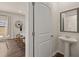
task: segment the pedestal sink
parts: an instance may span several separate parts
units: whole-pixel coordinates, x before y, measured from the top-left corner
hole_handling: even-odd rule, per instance
[[[66,36],[60,36],[59,39],[63,41],[65,44],[65,55],[63,56],[68,57],[70,56],[70,44],[76,43],[78,41],[74,38],[73,38]]]

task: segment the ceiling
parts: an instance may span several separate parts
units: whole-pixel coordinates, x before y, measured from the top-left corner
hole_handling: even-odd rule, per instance
[[[25,14],[27,10],[27,2],[0,2],[0,10],[3,11],[11,12],[18,13]]]

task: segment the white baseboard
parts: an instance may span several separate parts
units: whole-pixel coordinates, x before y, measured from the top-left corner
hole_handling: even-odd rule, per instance
[[[60,51],[57,51],[53,52],[52,56],[53,56],[57,53],[59,52],[60,53],[64,55],[64,53]]]

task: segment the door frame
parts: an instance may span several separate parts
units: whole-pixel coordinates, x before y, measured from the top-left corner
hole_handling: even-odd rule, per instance
[[[35,44],[34,45],[35,41],[34,43],[35,39],[35,2],[32,2],[33,10],[33,30],[32,34],[33,36],[33,57],[35,57],[35,52],[34,54],[35,50],[35,46],[34,48]]]
[[[33,9],[28,12],[32,11],[31,15],[32,14],[32,16],[29,15],[33,19],[30,19],[30,21],[29,21],[29,25],[32,25],[30,27],[33,27],[31,29],[33,29],[30,31],[30,34],[31,36],[29,37],[29,55],[30,57],[35,57],[35,42],[34,42],[35,41],[35,16],[34,15],[36,14],[34,13],[35,11],[34,10],[36,9],[34,7],[35,6],[35,2],[31,2],[28,4],[31,5],[29,6],[30,9]],[[41,4],[46,5],[48,7],[48,5],[44,3],[41,3]],[[30,37],[33,37],[30,39]],[[32,23],[30,21],[32,21]],[[30,30],[30,28],[29,29]],[[40,2],[39,2],[40,3]],[[30,6],[31,6],[31,7]]]

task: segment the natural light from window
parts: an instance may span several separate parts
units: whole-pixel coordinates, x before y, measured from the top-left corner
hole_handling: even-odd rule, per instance
[[[2,15],[0,15],[0,37],[4,37],[8,35],[8,16]]]

